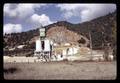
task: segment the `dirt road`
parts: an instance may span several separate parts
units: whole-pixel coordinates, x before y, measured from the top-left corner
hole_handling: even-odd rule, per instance
[[[101,79],[99,80],[116,79],[116,62],[51,62],[49,63],[4,63],[4,79],[23,79],[27,80],[25,79],[39,80],[54,79],[71,80],[69,79],[78,80],[88,80],[86,79],[92,80],[90,79],[94,80]]]

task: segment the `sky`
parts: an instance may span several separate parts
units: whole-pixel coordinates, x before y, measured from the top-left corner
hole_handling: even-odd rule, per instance
[[[101,16],[108,15],[106,14],[111,13],[115,11],[116,9],[116,4],[58,4],[60,3],[56,4],[49,3],[51,4],[45,3],[36,4],[28,3],[16,3],[18,4],[6,3],[8,4],[4,4],[3,11],[4,15],[3,20],[4,20],[3,29],[4,34],[7,33],[13,33],[22,32],[38,28],[39,27],[42,25],[42,26],[46,26],[50,24],[55,23],[59,21],[67,21],[74,24],[80,23],[92,20]]]

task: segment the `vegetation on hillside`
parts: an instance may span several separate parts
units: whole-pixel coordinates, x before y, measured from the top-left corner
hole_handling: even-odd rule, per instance
[[[89,39],[89,32],[91,33],[92,41],[93,48],[101,48],[103,44],[108,43],[112,43],[110,44],[115,45],[116,39],[116,33],[117,35],[116,29],[117,31],[116,24],[116,12],[109,14],[105,16],[100,17],[90,21],[79,24],[74,24],[64,21],[62,21],[55,23],[52,24],[44,27],[47,29],[46,33],[53,27],[59,26],[63,26],[68,30],[72,32],[70,33],[76,33],[85,37]],[[34,49],[35,47],[35,41],[31,42],[33,38],[39,35],[39,30],[37,29],[33,30],[32,30],[25,32],[17,33],[5,34],[4,37],[4,47],[14,47],[22,44],[26,44],[27,46],[26,48],[30,49]],[[82,41],[83,43],[84,41],[82,40],[80,41],[78,41],[78,43]],[[54,29],[53,31],[50,33],[54,33]],[[63,42],[62,39],[61,42]],[[47,35],[49,35],[48,33]],[[64,33],[64,30],[63,31]]]

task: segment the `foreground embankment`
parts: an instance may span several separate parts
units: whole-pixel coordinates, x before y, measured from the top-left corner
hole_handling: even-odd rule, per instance
[[[28,79],[32,79],[36,80],[40,79],[44,80],[49,79],[62,79],[64,80],[69,79],[82,80],[86,80],[90,79],[95,80],[99,79],[102,80],[112,79],[116,79],[116,71],[117,73],[116,66],[117,66],[115,61],[113,62],[83,62],[79,61],[75,62],[61,61],[63,62],[45,62],[29,63],[4,63],[4,79],[23,79],[21,80],[26,79],[24,80]]]

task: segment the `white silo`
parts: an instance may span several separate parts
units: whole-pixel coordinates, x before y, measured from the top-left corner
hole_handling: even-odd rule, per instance
[[[45,47],[44,51],[51,51],[50,46],[50,42],[47,38],[45,41],[44,39],[45,44],[44,48]]]
[[[51,49],[50,44],[51,46],[50,40],[46,39],[42,40],[42,41],[39,39],[37,40],[36,41],[36,50],[34,51],[38,52],[42,52],[40,51],[46,52],[51,51]],[[41,42],[44,42],[44,50],[42,47],[42,43]]]
[[[44,56],[42,57],[49,57],[49,60],[52,54],[52,46],[53,42],[50,40],[44,37],[46,36],[45,32],[45,28],[39,28],[39,34],[40,32],[39,39],[36,40],[36,45],[34,55],[37,55],[37,57]],[[47,58],[45,58],[45,59],[46,59]]]
[[[41,42],[39,38],[37,41],[36,39],[36,50],[34,51],[38,52],[42,51],[41,44]]]

